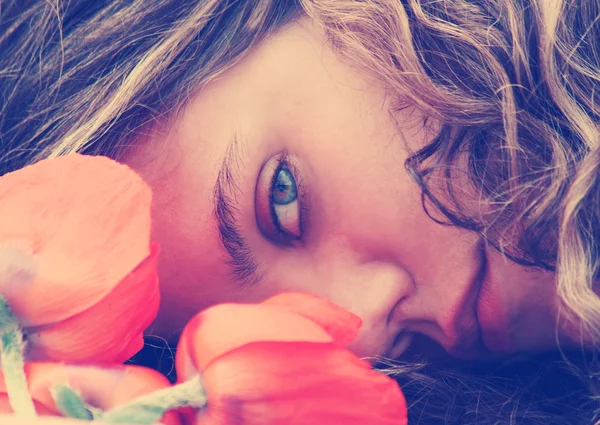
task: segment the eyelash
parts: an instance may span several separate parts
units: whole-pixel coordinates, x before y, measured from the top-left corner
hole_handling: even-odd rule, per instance
[[[283,151],[277,159],[277,166],[274,170],[269,187],[269,197],[268,204],[272,223],[282,238],[287,239],[293,238],[294,241],[298,241],[303,239],[304,235],[306,220],[308,213],[308,209],[306,199],[306,193],[302,175],[294,164],[289,161],[289,157],[287,153]],[[290,171],[296,184],[299,220],[300,237],[292,236],[282,228],[275,212],[274,204],[272,195],[272,191],[279,173],[284,167]]]

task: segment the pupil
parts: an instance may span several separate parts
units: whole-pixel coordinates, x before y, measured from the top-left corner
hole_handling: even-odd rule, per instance
[[[274,186],[274,190],[272,194],[273,203],[279,205],[285,205],[297,200],[297,190],[294,178],[291,172],[287,168],[283,168],[278,171]]]

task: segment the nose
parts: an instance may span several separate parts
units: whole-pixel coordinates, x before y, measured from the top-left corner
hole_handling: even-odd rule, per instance
[[[406,338],[403,334],[403,323],[392,320],[394,308],[414,292],[414,283],[410,273],[394,263],[381,261],[359,262],[334,262],[328,261],[325,271],[321,266],[320,287],[319,293],[334,303],[358,316],[362,321],[362,326],[357,337],[348,348],[361,357],[372,359],[376,356],[388,355],[391,350],[397,351],[399,344],[406,345]]]

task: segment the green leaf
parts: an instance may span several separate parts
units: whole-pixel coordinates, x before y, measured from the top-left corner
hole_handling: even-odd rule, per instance
[[[85,406],[84,402],[80,395],[68,386],[63,384],[59,384],[54,387],[53,392],[51,392],[58,409],[64,416],[84,420],[93,420],[92,415]]]

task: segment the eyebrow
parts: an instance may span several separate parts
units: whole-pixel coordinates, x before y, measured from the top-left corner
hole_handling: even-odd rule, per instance
[[[228,146],[218,174],[214,189],[214,212],[217,222],[222,246],[230,257],[228,263],[232,269],[234,279],[244,286],[255,285],[262,277],[258,270],[258,264],[250,248],[242,235],[238,223],[239,209],[237,208],[238,197],[241,193],[239,182],[241,170],[243,169],[243,151],[236,133],[234,134]]]

